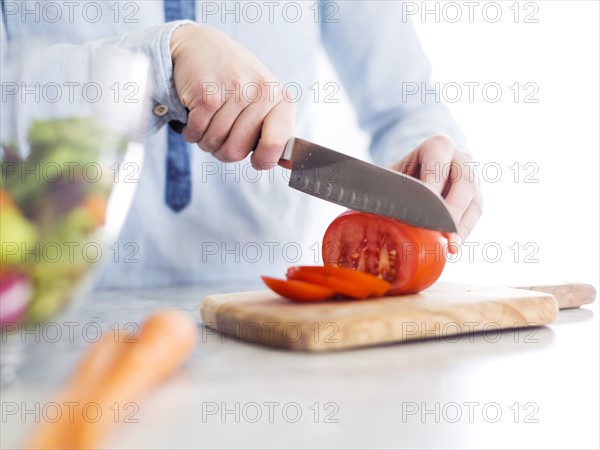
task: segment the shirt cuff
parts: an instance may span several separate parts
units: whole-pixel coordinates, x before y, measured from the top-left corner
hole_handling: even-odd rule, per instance
[[[184,123],[187,122],[187,111],[179,99],[173,79],[173,67],[170,48],[170,41],[174,30],[183,25],[197,25],[191,20],[180,20],[149,28],[143,31],[131,33],[121,37],[91,42],[87,44],[88,48],[93,51],[97,49],[115,47],[136,53],[141,53],[147,56],[150,61],[152,73],[152,88],[151,99],[144,133],[151,134],[156,132],[169,121],[176,120]]]
[[[158,54],[154,55],[154,72],[153,113],[149,127],[151,132],[155,132],[169,121],[175,120],[183,123],[187,123],[187,110],[180,100],[175,87],[173,76],[173,67],[170,46],[171,37],[174,31],[180,26],[190,24],[195,25],[195,22],[188,20],[177,21],[169,22],[163,26],[158,38]]]

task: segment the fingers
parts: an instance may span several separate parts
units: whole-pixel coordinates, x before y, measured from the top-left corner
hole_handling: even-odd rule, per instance
[[[268,168],[277,162],[287,140],[291,136],[294,117],[294,105],[283,103],[283,88],[275,76],[247,49],[218,31],[203,27],[181,27],[172,34],[170,43],[173,63],[173,81],[182,104],[189,109],[188,122],[182,131],[183,138],[188,142],[197,143],[202,150],[210,152],[222,162],[236,162],[242,160],[257,146],[256,154],[251,161],[256,168]]]
[[[465,240],[475,225],[481,214],[482,197],[479,188],[478,180],[469,178],[462,169],[465,167],[464,163],[470,160],[469,156],[460,152],[452,163],[448,178],[449,187],[445,198],[448,209],[454,221],[457,225],[457,232],[452,235],[450,241],[454,244],[460,246]]]
[[[263,125],[260,139],[251,159],[254,168],[260,170],[265,170],[274,167],[278,162],[284,150],[286,144],[293,134],[293,130],[295,121],[295,108],[293,104],[286,101],[280,101],[270,112],[265,119]]]
[[[457,253],[458,247],[463,243],[474,227],[482,213],[482,196],[480,191],[478,178],[473,178],[468,163],[472,160],[469,155],[457,149],[451,139],[444,136],[436,136],[426,141],[406,156],[399,162],[391,166],[391,168],[413,176],[417,176],[435,192],[444,197],[449,211],[457,226],[457,232],[448,236],[450,243],[449,249],[450,253]]]
[[[448,191],[445,196],[447,206],[456,224],[458,224],[467,209],[478,192],[478,180],[469,178],[464,170],[465,166],[465,162],[470,161],[470,157],[464,153],[458,153],[455,157],[451,164],[447,180],[449,184]]]
[[[294,122],[294,105],[281,99],[278,103],[266,102],[259,102],[251,105],[242,112],[235,122],[226,141],[213,155],[222,162],[233,162],[243,160],[252,150],[256,149],[252,158],[252,165],[258,169],[270,169],[276,164],[284,149],[286,143],[292,133]]]
[[[452,163],[455,151],[453,141],[444,136],[436,136],[426,141],[417,148],[419,158],[420,172],[419,176],[421,180],[433,189],[437,193],[441,195],[446,185],[449,174],[449,170],[445,170]]]
[[[220,149],[227,139],[231,130],[239,116],[246,108],[247,104],[230,99],[214,114],[206,130],[198,142],[198,145],[202,150],[213,153]]]
[[[478,179],[472,179],[468,176],[469,172],[466,163],[472,160],[468,154],[458,151],[450,139],[443,136],[437,136],[426,141],[415,150],[420,164],[420,179],[445,198],[449,212],[457,225],[457,233],[450,237],[452,243],[460,245],[467,237],[475,225],[481,214],[482,197],[480,192]]]
[[[185,127],[183,128],[182,133],[184,140],[190,143],[196,143],[200,141],[208,128],[213,117],[223,105],[221,103],[213,102],[212,101],[208,104],[205,104],[204,107],[198,107],[191,109],[188,115],[188,121]]]
[[[262,114],[258,114],[250,107],[243,112],[235,123],[227,140],[221,148],[212,155],[224,162],[230,162],[242,160],[254,149],[251,160],[254,168],[260,170],[272,169],[278,162],[288,140],[293,133],[295,110],[294,105],[281,100],[263,119]]]
[[[213,156],[222,162],[228,163],[241,161],[254,149],[259,139],[263,120],[266,113],[263,105],[257,104],[253,104],[242,111],[235,121],[226,140],[217,150],[213,151]]]
[[[281,92],[276,90],[274,94],[265,94],[250,101],[240,97],[231,97],[217,109],[217,103],[203,104],[190,111],[187,124],[182,133],[185,140],[189,142],[196,142],[203,151],[211,152],[216,159],[228,163],[242,161],[252,150],[256,149],[252,159],[253,166],[260,170],[272,168],[278,162],[287,141],[293,134],[295,115],[295,105],[283,99]]]
[[[399,161],[391,164],[389,167],[391,169],[405,174],[416,178],[420,178],[420,165],[418,159],[418,154],[416,150],[411,152]]]
[[[457,226],[457,232],[452,235],[450,241],[454,244],[459,246],[463,244],[482,214],[483,199],[478,182],[474,180],[470,181],[465,177],[463,177],[452,185],[446,198],[447,206],[450,211]]]
[[[463,243],[473,229],[482,214],[483,202],[482,194],[478,191],[467,208],[462,217],[458,223],[457,228],[458,239],[455,240],[459,245]]]

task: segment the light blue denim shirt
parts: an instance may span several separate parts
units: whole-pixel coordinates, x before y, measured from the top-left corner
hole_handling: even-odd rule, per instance
[[[54,58],[38,73],[40,78],[66,76],[73,65],[91,61],[98,51],[118,47],[147,54],[152,63],[153,91],[148,110],[144,164],[136,194],[118,242],[121,254],[109,253],[100,287],[152,286],[226,280],[256,280],[259,274],[283,275],[285,267],[294,261],[298,247],[305,253],[316,251],[304,238],[317,200],[288,188],[284,169],[276,168],[269,174],[254,171],[247,160],[232,166],[224,165],[194,146],[190,147],[192,170],[192,203],[181,212],[175,213],[164,203],[166,144],[166,123],[171,120],[186,121],[185,111],[174,89],[169,44],[172,31],[183,22],[164,23],[163,1],[114,1],[106,2],[40,2],[4,2],[1,38],[3,59],[12,44],[22,38],[48,35],[66,39],[77,46],[78,60]],[[310,86],[314,83],[316,54],[320,45],[324,47],[356,109],[360,124],[371,136],[371,157],[377,163],[383,165],[399,160],[405,153],[433,134],[447,134],[461,147],[465,148],[462,134],[445,107],[429,95],[424,102],[420,95],[406,95],[402,83],[429,83],[430,67],[411,24],[398,1],[214,2],[196,1],[196,18],[198,25],[219,29],[247,47],[284,83],[297,83],[303,92],[296,104],[297,114],[296,135],[310,139]],[[149,111],[157,104],[168,106],[168,112],[161,117]]]

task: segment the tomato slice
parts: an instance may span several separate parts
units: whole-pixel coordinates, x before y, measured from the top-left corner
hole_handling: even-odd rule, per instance
[[[303,281],[291,280],[284,280],[265,276],[261,276],[264,283],[272,290],[283,297],[291,300],[305,302],[320,301],[328,299],[335,295],[335,291],[327,287],[322,286]]]
[[[332,289],[337,293],[353,298],[359,299],[363,299],[371,297],[378,297],[383,295],[390,289],[390,283],[386,281],[369,274],[346,268],[342,268],[333,266],[298,266],[289,268],[286,275],[288,279],[295,280],[304,281],[328,287]]]
[[[427,288],[439,278],[445,265],[448,246],[448,241],[443,233],[411,226],[390,218],[377,215],[352,211],[348,211],[337,217],[330,225],[324,234],[322,252],[325,265],[352,269],[379,277],[392,284],[387,295],[415,293]]]

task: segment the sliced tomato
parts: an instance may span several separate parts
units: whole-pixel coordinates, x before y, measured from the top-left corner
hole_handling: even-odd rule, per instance
[[[328,287],[332,289],[337,293],[353,298],[360,299],[382,296],[389,290],[391,284],[386,281],[369,274],[346,268],[342,268],[333,266],[298,266],[289,268],[286,275],[288,279],[295,280],[304,281]]]
[[[279,279],[265,276],[261,276],[263,282],[272,290],[283,297],[296,301],[308,302],[325,300],[335,296],[335,291],[329,288],[303,281]]]
[[[349,211],[337,217],[330,225],[324,235],[322,251],[324,263],[328,266],[348,268],[373,275],[392,283],[387,295],[415,293],[427,288],[439,278],[445,265],[448,247],[447,238],[440,232],[414,227],[390,218],[372,214]]]

